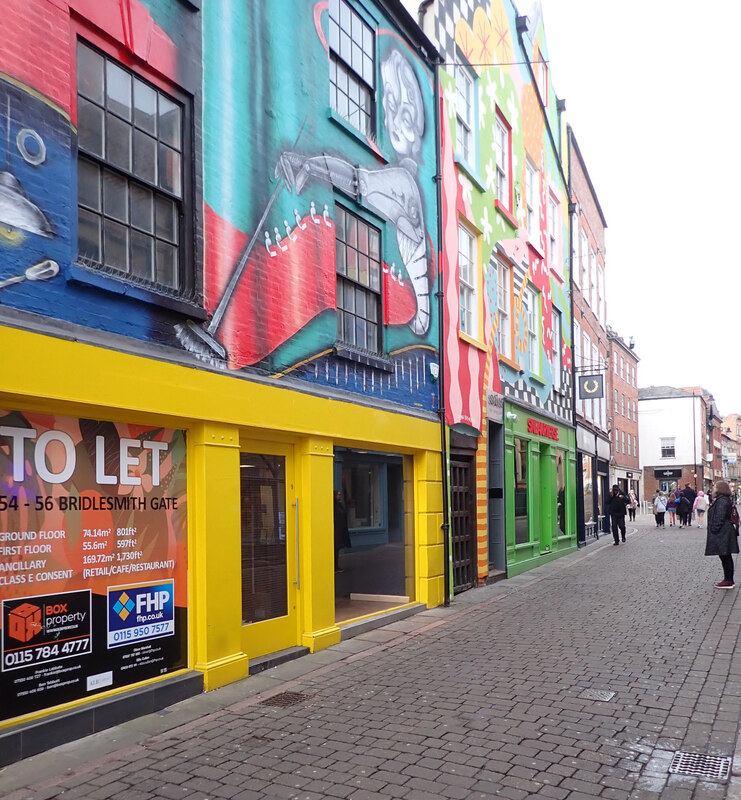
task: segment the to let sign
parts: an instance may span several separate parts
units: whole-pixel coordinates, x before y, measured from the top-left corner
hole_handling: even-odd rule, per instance
[[[527,424],[528,433],[531,433],[549,438],[557,441],[559,438],[559,431],[557,427],[542,422],[528,417]]]

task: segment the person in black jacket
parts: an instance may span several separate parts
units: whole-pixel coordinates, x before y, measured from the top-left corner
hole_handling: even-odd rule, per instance
[[[614,485],[606,503],[606,510],[610,517],[611,528],[614,540],[614,545],[619,545],[620,541],[619,535],[622,539],[622,543],[626,541],[626,527],[625,522],[626,510],[631,501],[618,485]]]
[[[733,554],[739,554],[738,532],[731,521],[732,502],[730,486],[724,481],[720,481],[715,484],[714,494],[715,498],[707,513],[707,531],[705,555],[718,555],[721,561],[724,575],[723,580],[715,584],[715,588],[726,589],[734,589],[734,571]]]
[[[685,487],[681,493],[685,498],[686,496],[689,506],[689,510],[686,523],[687,527],[691,524],[692,512],[697,494],[695,490],[691,487],[689,483],[686,483]]]
[[[676,512],[679,519],[679,528],[688,527],[690,526],[690,518],[691,506],[688,498],[683,492],[677,497]]]

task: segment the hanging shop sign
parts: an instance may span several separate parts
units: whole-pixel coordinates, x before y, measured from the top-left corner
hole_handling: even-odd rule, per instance
[[[186,452],[184,431],[15,412],[0,411],[0,697],[0,719],[10,718],[158,676],[187,666]]]
[[[580,399],[599,399],[604,397],[604,377],[601,373],[594,375],[582,375],[578,377],[578,390]]]

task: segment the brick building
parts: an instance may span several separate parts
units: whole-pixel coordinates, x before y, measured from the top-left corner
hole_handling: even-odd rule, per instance
[[[596,533],[609,489],[610,448],[606,371],[608,367],[609,347],[606,317],[605,258],[605,231],[607,224],[573,130],[568,126],[568,143],[571,225],[571,249],[573,300],[573,351],[576,380],[575,414],[577,453],[576,463],[577,479],[577,513],[579,542],[583,543]]]
[[[610,464],[610,484],[620,486],[624,491],[633,490],[640,498],[641,473],[639,462],[638,397],[637,376],[637,367],[639,359],[635,352],[632,339],[627,343],[614,331],[608,327],[608,339],[610,343],[609,360],[607,375],[608,420],[612,445],[612,456]]]

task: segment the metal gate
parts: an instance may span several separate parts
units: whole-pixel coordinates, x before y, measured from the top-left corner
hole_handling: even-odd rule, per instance
[[[474,586],[476,582],[476,551],[475,496],[473,483],[474,471],[473,459],[459,458],[451,460],[451,480],[452,552],[454,593],[458,593]]]

